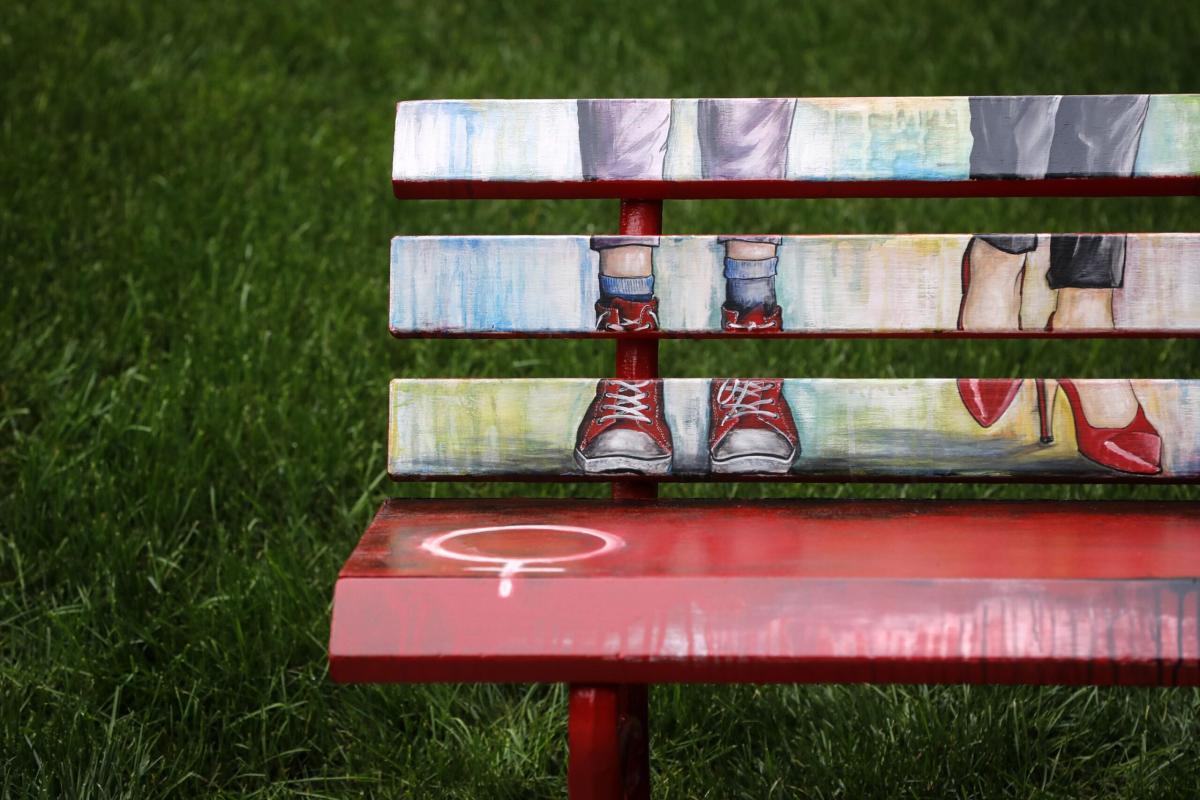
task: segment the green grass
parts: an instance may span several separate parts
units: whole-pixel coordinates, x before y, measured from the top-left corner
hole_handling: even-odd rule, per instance
[[[1194,3],[890,3],[782,4],[663,1],[574,7],[555,3],[300,3],[288,6],[224,3],[9,2],[0,18],[0,266],[0,793],[28,797],[283,796],[542,797],[564,792],[564,690],[560,687],[335,687],[326,676],[325,651],[332,580],[383,496],[597,495],[600,486],[389,485],[383,480],[386,382],[391,376],[600,376],[610,367],[612,346],[585,342],[391,342],[386,334],[386,239],[396,233],[572,233],[615,229],[613,202],[396,203],[388,192],[392,101],[418,97],[824,95],[1200,90],[1200,7]],[[656,688],[651,699],[658,797],[1193,797],[1200,782],[1200,692],[1163,690],[740,686]],[[662,347],[666,374],[686,377],[746,369],[797,376],[921,376],[1052,374],[1194,377],[1200,349],[1192,342],[830,342],[671,342]],[[837,201],[669,203],[668,231],[869,232],[1011,230],[1196,230],[1200,201],[1168,198],[1116,200]],[[738,495],[1197,497],[1189,488],[864,486],[738,487]],[[670,487],[670,495],[732,495],[733,486]]]

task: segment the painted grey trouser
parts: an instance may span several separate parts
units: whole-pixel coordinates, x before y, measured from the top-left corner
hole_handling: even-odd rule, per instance
[[[1149,95],[1114,95],[1106,96],[1052,96],[972,97],[969,101],[973,142],[970,157],[970,178],[1019,178],[1028,179],[1088,176],[1124,177],[1132,175],[1149,102]],[[1051,235],[1050,268],[1047,275],[1050,288],[1118,288],[1123,284],[1125,257],[1125,236],[1104,236]],[[1036,235],[1010,236],[980,236],[983,240],[1002,251],[1014,254],[1030,252],[1037,247]]]
[[[701,158],[701,176],[706,179],[783,178],[786,170],[787,146],[796,100],[788,98],[762,99],[713,99],[697,101],[697,129]],[[671,100],[578,100],[579,135],[583,177],[589,180],[662,180],[671,115]],[[658,237],[625,238],[609,236],[592,237],[592,248],[596,250],[631,244],[658,246]],[[782,237],[732,236],[718,239],[780,243]]]

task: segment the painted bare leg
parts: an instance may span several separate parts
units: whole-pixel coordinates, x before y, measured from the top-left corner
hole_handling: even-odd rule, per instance
[[[599,278],[600,298],[596,305],[598,330],[610,332],[645,332],[658,330],[658,302],[654,296],[653,259],[654,246],[638,243],[599,248]]]
[[[1026,253],[1008,253],[993,246],[980,238],[974,238],[964,256],[963,279],[963,296],[960,311],[959,329],[970,331],[1015,331],[1021,328],[1020,313],[1022,288],[1026,259]]]
[[[584,178],[591,180],[662,180],[671,116],[671,101],[660,99],[635,100],[579,100],[578,109],[581,165]],[[658,330],[657,302],[653,297],[652,253],[659,242],[657,237],[593,236],[591,246],[600,253],[600,302],[596,305],[598,330],[612,332],[641,332]]]
[[[1117,380],[1078,382],[1063,379],[1059,383],[1071,406],[1080,454],[1099,465],[1122,472],[1151,475],[1162,472],[1162,439],[1158,431],[1148,420],[1129,380]],[[1058,303],[1051,322],[1054,330],[1102,330],[1115,328],[1112,309],[1113,288],[1074,288],[1059,288]]]
[[[1027,242],[1010,242],[1018,252],[1010,252],[993,245],[978,236],[969,242],[962,261],[962,291],[957,326],[960,331],[1015,331],[1021,328],[1020,314],[1022,287],[1028,250],[1036,246],[1036,239],[1029,237]],[[968,413],[983,429],[992,426],[1011,406],[1021,387],[1020,380],[964,378],[957,380],[959,395]]]
[[[786,176],[787,151],[796,100],[784,98],[760,98],[756,99],[702,99],[697,102],[697,131],[701,160],[701,173],[705,179],[739,180],[769,177],[781,179]],[[783,239],[777,236],[752,235],[748,236],[721,236],[718,240],[725,245],[724,274],[726,281],[726,300],[722,308],[722,328],[728,332],[761,333],[777,332],[782,329],[782,315],[776,301],[774,280],[778,264],[776,252]]]
[[[732,333],[763,333],[778,332],[783,329],[783,315],[775,294],[775,277],[778,266],[779,238],[763,237],[758,239],[729,239],[725,241],[724,275],[726,279],[726,298],[722,308],[722,329]]]
[[[743,240],[738,239],[725,242],[726,256],[730,258],[745,260],[762,260],[772,258],[777,255],[778,247],[774,242]]]
[[[606,248],[599,251],[600,274],[612,277],[633,278],[647,278],[653,276],[653,246],[635,244]]]
[[[1058,303],[1052,319],[1053,329],[1058,331],[1081,330],[1112,330],[1115,326],[1112,307],[1114,290],[1101,288],[1063,288],[1058,290]],[[1113,428],[1123,427],[1131,422],[1139,409],[1139,403],[1128,380],[1114,380],[1101,382],[1090,382],[1077,385],[1083,412],[1091,424],[1098,427]]]
[[[784,381],[765,379],[729,379],[710,382],[710,423],[709,450],[711,469],[717,474],[758,473],[786,473],[800,452],[799,434],[786,398],[783,393]],[[726,300],[722,307],[722,327],[727,332],[754,333],[782,331],[782,311],[777,301],[775,285],[780,237],[725,238],[724,275],[726,279]]]
[[[579,426],[574,456],[577,464],[585,473],[629,473],[647,475],[662,475],[670,472],[673,449],[671,434],[666,421],[661,380],[602,379],[597,384],[595,396]],[[599,279],[600,299],[596,302],[597,330],[616,333],[652,332],[658,330],[658,302],[653,293],[653,254],[658,242],[657,237],[593,237],[592,246],[599,254]]]

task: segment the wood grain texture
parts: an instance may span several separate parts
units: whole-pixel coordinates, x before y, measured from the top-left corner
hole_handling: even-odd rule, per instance
[[[947,682],[1194,685],[1200,681],[1200,506],[1194,503],[782,502],[777,503],[545,501],[391,501],[385,504],[343,570],[336,588],[330,649],[332,675],[338,681],[565,681],[579,683],[722,681],[787,682]]]
[[[727,294],[735,278],[726,277],[727,260],[742,240],[734,236],[500,236],[396,237],[391,244],[390,329],[395,336],[715,336],[726,335],[799,336],[1057,336],[1195,336],[1200,334],[1200,235],[1155,233],[1098,235],[1040,234],[743,237],[766,241],[780,325],[764,329],[739,324],[727,312]],[[614,304],[601,290],[601,253],[625,249],[643,259],[651,278],[653,315],[624,309],[619,317],[607,312]],[[1099,319],[1073,322],[1060,313],[1054,326],[1049,323],[1061,301],[1061,290],[1081,285],[1108,287]],[[1022,288],[1015,297],[1010,289],[1015,280]],[[640,324],[619,324],[640,317]]]
[[[1151,380],[876,380],[668,379],[660,382],[577,379],[520,379],[512,380],[395,380],[391,387],[389,473],[395,479],[611,479],[615,475],[641,475],[656,479],[940,480],[1193,481],[1200,477],[1200,382]],[[1088,417],[1114,412],[1113,403],[1129,403],[1119,427],[1103,427]]]
[[[397,107],[392,181],[397,196],[414,198],[485,197],[636,197],[645,199],[732,197],[902,196],[1049,194],[1189,194],[1200,190],[1200,95],[1110,95],[1096,96],[557,100],[444,100],[400,102]]]

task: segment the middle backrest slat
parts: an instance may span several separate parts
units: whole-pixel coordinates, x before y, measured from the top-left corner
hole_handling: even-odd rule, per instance
[[[397,237],[391,241],[390,328],[395,336],[574,336],[615,334],[597,303],[602,297],[602,254],[628,251],[639,258],[645,278],[639,286],[653,299],[656,329],[644,325],[643,335],[690,337],[727,333],[804,336],[964,336],[979,335],[1200,336],[1200,235],[1141,233],[1137,234],[1002,234],[762,236],[483,236]],[[772,255],[756,268],[768,270],[779,311],[777,327],[729,326],[727,304],[739,241],[766,248]],[[1112,323],[1081,326],[1060,314],[1048,331],[1059,288],[1102,285],[1112,290]],[[1007,269],[1019,282],[1014,296],[978,282],[970,307],[966,302],[971,247],[979,263],[986,257],[1008,259]]]

